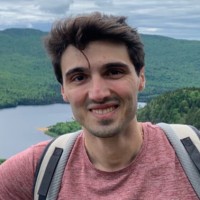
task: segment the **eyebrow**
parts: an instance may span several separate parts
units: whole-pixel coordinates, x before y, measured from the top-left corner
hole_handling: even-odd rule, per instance
[[[78,73],[83,73],[87,71],[88,71],[88,69],[84,67],[75,67],[71,69],[65,73],[66,78],[67,77],[69,77],[73,74]]]
[[[69,77],[74,74],[77,73],[84,73],[88,71],[89,69],[89,68],[77,66],[78,67],[75,67],[71,69],[65,73],[65,77]],[[111,63],[107,63],[103,65],[103,68],[107,68],[120,67],[128,68],[128,65],[124,63],[120,62],[109,62]]]
[[[128,65],[124,63],[120,62],[110,62],[112,63],[107,63],[104,65],[102,66],[106,68],[113,67],[123,67],[128,68]]]

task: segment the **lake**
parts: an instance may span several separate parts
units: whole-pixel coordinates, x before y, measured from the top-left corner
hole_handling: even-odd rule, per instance
[[[53,125],[59,122],[71,121],[73,115],[69,104],[52,104],[52,105],[32,106],[19,106],[15,108],[4,109],[0,109],[0,158],[8,158],[13,155],[23,150],[32,145],[45,140],[51,139],[51,138],[38,129]],[[143,107],[146,103],[139,103],[138,107]]]

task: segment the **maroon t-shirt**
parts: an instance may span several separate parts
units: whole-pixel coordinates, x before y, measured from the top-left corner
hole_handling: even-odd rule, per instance
[[[163,132],[156,126],[149,123],[143,123],[144,140],[140,151],[132,163],[127,167],[121,170],[113,172],[106,172],[96,169],[90,161],[84,147],[83,133],[79,136],[75,144],[66,167],[62,181],[60,192],[57,200],[64,200],[68,199],[73,200],[141,200],[199,200],[189,182],[176,156],[174,151]],[[0,200],[26,200],[33,199],[32,195],[33,179],[36,164],[47,142],[43,142],[32,147],[13,157],[2,165],[0,165]]]

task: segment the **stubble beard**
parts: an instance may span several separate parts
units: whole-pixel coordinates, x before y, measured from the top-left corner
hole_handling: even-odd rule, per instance
[[[91,127],[85,127],[88,132],[93,135],[100,138],[108,138],[113,137],[117,135],[121,132],[122,128],[119,123],[118,125],[112,124],[113,122],[110,120],[103,120],[95,127],[94,128],[90,126]]]
[[[90,134],[100,138],[108,138],[116,136],[123,132],[127,129],[131,122],[136,116],[137,106],[137,102],[135,102],[134,104],[133,99],[130,98],[124,105],[126,105],[126,109],[124,112],[124,116],[123,116],[118,119],[103,119],[98,121],[94,123],[91,122],[91,123],[86,122],[84,118],[78,118],[81,116],[77,116],[76,120],[82,125],[83,129],[84,129]]]
[[[97,123],[99,124],[95,125],[95,124],[91,126],[88,124],[87,123],[83,125],[84,127],[87,131],[88,132],[93,135],[100,138],[110,138],[116,136],[125,131],[131,122],[135,117],[136,113],[136,109],[134,109],[133,106],[130,113],[130,109],[127,109],[127,110],[124,115],[123,120],[122,118],[116,121],[115,121],[112,119],[105,120],[105,119],[98,122]],[[129,106],[128,108],[130,108]]]

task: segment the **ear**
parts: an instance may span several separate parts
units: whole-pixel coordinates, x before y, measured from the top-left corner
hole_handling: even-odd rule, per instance
[[[66,94],[65,94],[63,85],[61,85],[61,94],[63,98],[64,101],[68,103],[69,102]]]
[[[144,67],[143,67],[140,72],[139,75],[139,85],[138,90],[141,91],[145,88],[146,79],[145,78],[145,71]]]

